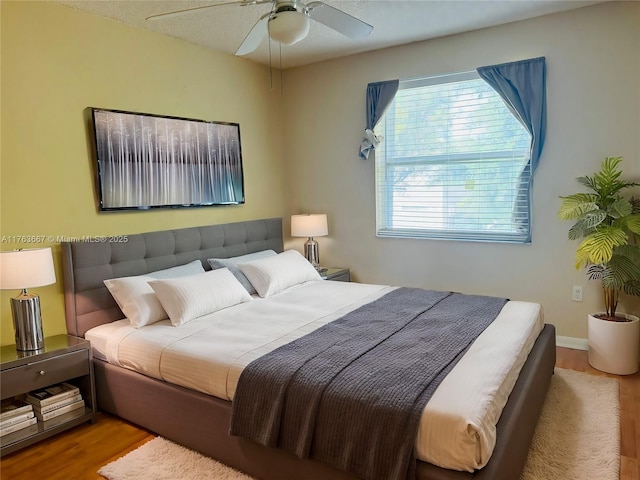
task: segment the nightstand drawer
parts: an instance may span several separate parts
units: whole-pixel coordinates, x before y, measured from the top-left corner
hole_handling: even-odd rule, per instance
[[[326,280],[346,282],[350,282],[350,269],[344,268],[329,267],[322,269],[321,274],[322,278]]]
[[[333,281],[350,282],[350,272],[348,271],[345,273],[343,273],[339,275],[333,276],[333,277],[329,279]]]
[[[64,381],[90,373],[89,350],[84,350],[65,354],[1,371],[2,399]]]

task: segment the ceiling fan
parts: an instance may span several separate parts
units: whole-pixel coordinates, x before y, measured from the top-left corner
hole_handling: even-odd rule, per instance
[[[149,16],[145,20],[152,20],[186,14],[205,9],[235,4],[242,6],[265,4],[273,4],[272,11],[262,16],[247,35],[234,55],[240,56],[248,54],[256,50],[264,38],[268,36],[273,40],[282,44],[291,45],[298,42],[306,37],[309,31],[310,24],[309,19],[316,21],[352,39],[359,39],[367,36],[373,31],[373,26],[321,1],[314,1],[307,3],[297,0],[238,0],[229,2],[220,3],[168,12]]]

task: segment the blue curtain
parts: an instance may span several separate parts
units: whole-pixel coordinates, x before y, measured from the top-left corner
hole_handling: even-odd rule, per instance
[[[546,71],[545,56],[531,59],[497,65],[481,67],[477,69],[478,74],[500,95],[509,109],[531,135],[530,161],[523,169],[516,199],[530,198],[533,175],[538,165],[544,143],[546,128]],[[530,232],[530,201],[525,203],[516,201],[514,208],[514,221],[519,222],[523,217],[529,219],[522,227]],[[523,213],[524,208],[529,211]]]
[[[360,145],[359,156],[364,159],[368,159],[370,151],[379,145],[381,139],[374,134],[373,130],[394,98],[397,92],[399,84],[399,80],[377,82],[368,84],[366,95],[366,125],[364,137]]]
[[[531,175],[538,165],[544,142],[546,127],[546,75],[545,56],[531,59],[497,65],[481,67],[477,69],[478,74],[501,96],[507,106],[532,136],[531,151]]]

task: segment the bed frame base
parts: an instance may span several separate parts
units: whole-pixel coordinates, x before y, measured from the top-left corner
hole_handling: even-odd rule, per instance
[[[313,460],[304,460],[281,450],[264,447],[242,438],[229,435],[231,403],[214,397],[154,379],[95,359],[96,390],[100,409],[125,419],[175,442],[209,456],[262,480],[357,480],[355,476]],[[551,325],[546,325],[527,360],[497,426],[497,444],[488,466],[474,473],[447,470],[421,461],[417,463],[416,480],[513,480],[518,478],[526,461],[528,450],[546,394],[555,363],[555,328]]]

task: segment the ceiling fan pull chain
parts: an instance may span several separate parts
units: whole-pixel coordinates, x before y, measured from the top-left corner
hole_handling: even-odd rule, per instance
[[[269,67],[270,87],[270,91],[273,91],[273,80],[272,63],[272,59],[271,40],[270,35],[268,35],[268,42],[269,62]]]
[[[280,74],[281,92],[282,97],[284,94],[284,81],[282,63],[282,45],[280,42],[279,47],[279,62]]]

